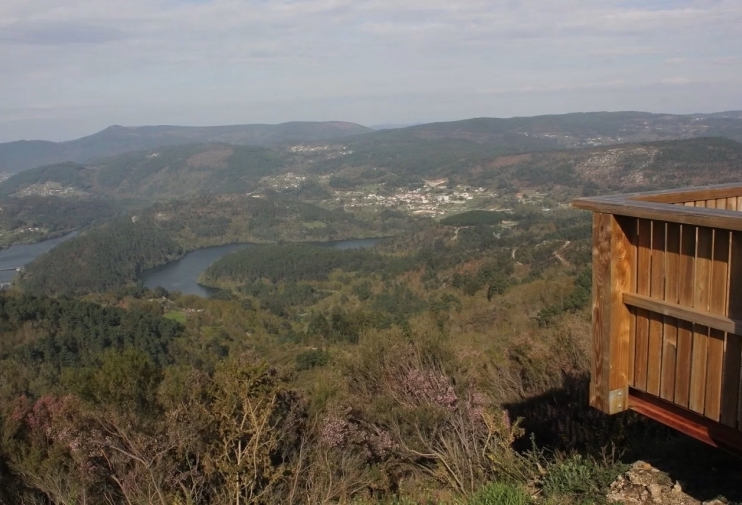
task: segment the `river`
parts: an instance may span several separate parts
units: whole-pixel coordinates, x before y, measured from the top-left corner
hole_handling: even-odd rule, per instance
[[[254,244],[240,243],[199,249],[188,253],[181,259],[142,272],[140,279],[147,287],[153,289],[160,286],[170,291],[179,291],[184,294],[191,294],[206,297],[213,295],[216,290],[198,284],[197,279],[203,271],[215,261],[225,255],[235,251],[255,246]],[[354,249],[372,246],[381,239],[377,238],[370,239],[356,239],[318,243],[313,244],[338,249]]]
[[[14,245],[6,249],[0,251],[0,270],[19,267],[27,265],[40,255],[47,252],[59,244],[77,235],[77,230],[66,235],[32,244],[24,244]],[[7,283],[11,282],[17,273],[14,269],[6,271],[0,271],[0,283]]]

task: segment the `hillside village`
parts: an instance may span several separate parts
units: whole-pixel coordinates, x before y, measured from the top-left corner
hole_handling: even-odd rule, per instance
[[[388,208],[414,215],[433,217],[440,217],[453,213],[476,209],[510,211],[505,205],[511,204],[541,205],[547,193],[531,190],[508,195],[486,187],[473,187],[459,184],[451,186],[446,178],[423,180],[420,187],[413,189],[391,188],[384,184],[370,185],[364,187],[345,190],[333,188],[326,184],[331,175],[325,175],[315,179],[332,193],[332,198],[322,200],[321,204],[329,208],[340,207],[348,211],[365,209],[370,210]],[[261,179],[261,186],[276,191],[296,190],[309,180],[309,176],[290,173]],[[554,207],[568,207],[568,202],[554,203]],[[254,196],[261,195],[260,191],[250,193]],[[548,212],[551,208],[543,207],[543,211]]]

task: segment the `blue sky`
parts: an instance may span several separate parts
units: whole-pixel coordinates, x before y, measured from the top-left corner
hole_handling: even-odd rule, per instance
[[[126,0],[0,0],[0,141],[35,138],[66,140],[95,132],[111,124],[135,125],[152,124],[208,125],[303,120],[346,120],[365,124],[421,122],[483,116],[510,116],[597,110],[641,110],[681,113],[742,109],[742,3],[738,0],[526,0]]]

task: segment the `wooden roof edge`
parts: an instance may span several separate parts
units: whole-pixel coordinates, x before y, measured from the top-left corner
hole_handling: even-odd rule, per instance
[[[728,184],[711,185],[640,192],[636,192],[590,197],[577,198],[572,202],[578,202],[596,200],[602,201],[607,200],[629,200],[648,201],[660,203],[680,203],[699,200],[742,196],[742,183],[726,183]]]
[[[572,206],[579,209],[615,215],[649,219],[691,225],[726,229],[737,231],[742,231],[742,212],[722,209],[699,207],[693,207],[626,198],[606,197],[579,198],[572,202]]]

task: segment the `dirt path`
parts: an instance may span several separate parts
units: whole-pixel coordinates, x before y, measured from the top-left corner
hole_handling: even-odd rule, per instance
[[[518,248],[519,247],[515,247],[512,251],[511,256],[514,261],[516,265],[522,265],[522,263],[516,260],[516,252]]]
[[[554,256],[565,266],[569,267],[570,263],[562,256],[561,252],[565,249],[570,245],[571,241],[567,240],[559,249],[554,251]]]

